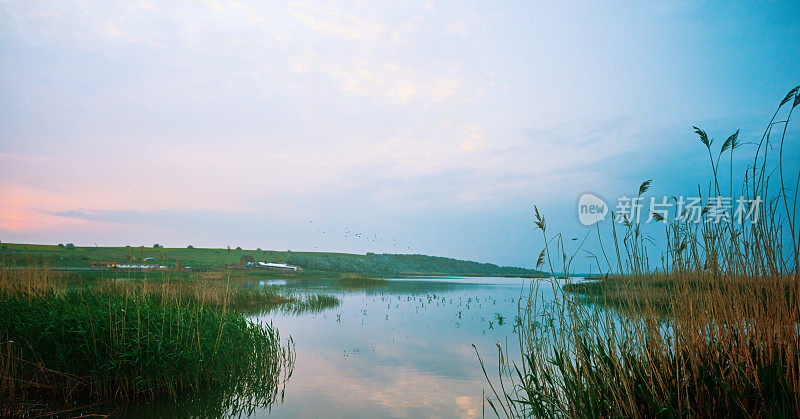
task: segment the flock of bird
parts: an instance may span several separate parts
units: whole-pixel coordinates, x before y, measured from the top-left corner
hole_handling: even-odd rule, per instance
[[[319,227],[314,229],[318,235],[317,239],[323,239],[335,237],[337,233],[346,240],[356,240],[367,245],[376,246],[384,243],[384,239],[377,234],[365,234],[361,232],[355,232],[348,227],[342,234],[330,228]],[[401,246],[399,241],[395,238],[391,238],[391,240],[386,239],[386,243],[391,242],[392,249],[398,249],[398,246]],[[406,250],[410,253],[413,245],[407,245]],[[319,249],[319,243],[315,243],[314,249]],[[309,224],[314,224],[314,220],[309,220]]]

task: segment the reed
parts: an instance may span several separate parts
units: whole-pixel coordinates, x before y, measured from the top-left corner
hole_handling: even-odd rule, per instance
[[[340,302],[335,296],[324,294],[313,294],[304,296],[291,297],[292,303],[276,307],[280,310],[296,314],[307,312],[317,313],[326,309],[339,306]]]
[[[800,280],[798,273],[798,251],[800,247],[795,214],[798,178],[791,186],[782,175],[776,181],[773,174],[784,172],[783,151],[767,159],[767,153],[777,141],[783,150],[793,109],[800,103],[798,88],[793,88],[782,101],[757,146],[753,165],[746,168],[741,190],[744,197],[761,200],[766,204],[756,222],[739,224],[729,220],[718,223],[709,222],[709,207],[703,208],[699,223],[662,219],[668,240],[659,268],[648,259],[648,246],[655,244],[641,231],[639,221],[624,219],[620,237],[612,223],[613,247],[600,245],[607,266],[601,280],[579,283],[555,281],[534,283],[520,303],[519,359],[512,361],[510,350],[498,346],[499,358],[497,377],[491,380],[481,359],[493,395],[486,400],[496,414],[511,417],[682,417],[799,417],[800,413]],[[547,225],[537,207],[534,218],[546,244],[539,257],[539,265],[548,264],[555,279],[555,266],[570,273],[570,265],[577,252],[567,252],[561,235],[548,236]],[[702,129],[694,128],[708,152],[713,179],[709,183],[709,196],[720,195],[724,187],[720,166],[723,154],[739,149],[738,131],[727,138],[717,154],[712,150],[713,140]],[[729,169],[730,193],[734,192],[732,154]],[[649,180],[639,187],[639,196],[651,185]],[[781,109],[787,116],[775,122]],[[604,249],[616,249],[610,259]]]
[[[144,295],[154,299],[177,304],[191,304],[250,312],[269,309],[276,306],[294,303],[293,299],[275,292],[269,292],[244,288],[230,278],[208,279],[204,277],[182,278],[174,279],[167,277],[161,278],[149,278],[145,280],[115,281],[102,281],[94,288],[95,292],[106,295],[124,295],[139,296]]]
[[[249,321],[238,311],[232,308],[235,299],[191,287],[179,292],[163,283],[159,286],[108,284],[100,287],[71,289],[63,287],[64,276],[44,269],[4,270],[0,271],[0,403],[5,407],[4,414],[19,414],[49,408],[59,403],[68,405],[83,401],[124,401],[141,398],[173,397],[218,388],[230,389],[226,400],[230,404],[250,406],[268,406],[278,398],[280,385],[291,375],[294,355],[291,344],[283,347],[277,330],[270,326]]]
[[[339,305],[339,300],[334,296],[322,294],[297,295],[280,291],[269,287],[245,287],[246,278],[218,272],[203,272],[187,276],[172,277],[168,275],[160,275],[133,280],[115,281],[101,281],[92,288],[95,292],[106,295],[146,295],[155,299],[178,304],[192,304],[225,309],[233,309],[248,315],[253,315],[278,311],[298,314],[307,311],[318,311]]]

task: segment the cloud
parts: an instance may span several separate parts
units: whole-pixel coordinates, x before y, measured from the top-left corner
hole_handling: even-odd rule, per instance
[[[443,251],[470,252],[436,237],[424,219],[441,220],[443,230],[471,229],[481,221],[464,215],[482,211],[483,216],[511,213],[535,200],[572,205],[577,192],[640,182],[642,172],[653,178],[677,178],[673,171],[697,172],[691,155],[682,151],[684,129],[705,121],[724,131],[760,124],[760,113],[797,82],[787,69],[799,59],[781,48],[797,19],[776,20],[760,9],[730,17],[731,9],[708,10],[702,5],[667,7],[606,5],[598,8],[542,3],[491,6],[441,2],[298,2],[214,1],[190,3],[158,2],[54,2],[46,4],[13,0],[0,3],[3,70],[0,74],[0,212],[18,236],[45,237],[47,228],[81,237],[143,237],[145,233],[187,241],[191,234],[214,241],[203,224],[229,227],[244,237],[268,236],[297,244],[291,231],[280,237],[270,235],[268,222],[258,233],[246,229],[256,219],[282,219],[288,226],[304,216],[378,225],[404,224]],[[489,233],[470,244],[472,254],[506,258],[514,244],[487,246],[494,238]],[[717,22],[736,22],[743,31],[686,25],[685,16],[715,14]],[[778,50],[786,65],[767,75],[759,66]],[[737,71],[720,72],[717,62],[731,62]],[[741,45],[736,60],[723,45]],[[218,242],[227,236],[223,227],[213,227]],[[775,24],[770,32],[755,30],[768,20]],[[759,33],[758,39],[740,39],[742,33]],[[764,86],[756,92],[734,86]],[[507,235],[522,240],[524,233],[511,231]],[[76,224],[95,226],[82,232]]]
[[[461,21],[455,21],[447,24],[447,31],[448,33],[464,37],[468,36],[470,33],[469,28],[465,22]]]
[[[459,144],[459,149],[469,152],[482,151],[488,147],[489,143],[484,141],[485,135],[480,125],[474,124],[467,128],[464,132],[467,138]]]
[[[45,214],[59,217],[79,219],[86,220],[99,221],[104,218],[96,214],[78,210],[68,210],[66,211],[44,211]]]
[[[340,8],[331,4],[290,1],[290,7],[295,11],[292,16],[310,28],[325,34],[351,40],[374,40],[379,38],[386,30],[385,26],[377,22],[363,19],[352,12],[342,12]]]
[[[344,92],[361,96],[385,98],[402,103],[421,103],[425,105],[442,102],[458,97],[467,81],[458,66],[447,63],[428,64],[424,66],[404,64],[388,58],[381,58],[376,54],[367,55],[345,56],[339,55],[319,57],[315,66],[329,76],[336,86]]]

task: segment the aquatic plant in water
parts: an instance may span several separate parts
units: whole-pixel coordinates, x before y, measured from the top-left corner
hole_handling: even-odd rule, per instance
[[[203,391],[216,391],[227,408],[249,409],[268,406],[283,396],[281,386],[292,373],[294,357],[292,344],[282,345],[277,330],[268,325],[251,322],[237,311],[197,301],[188,301],[138,292],[117,294],[88,289],[67,290],[56,285],[48,272],[43,270],[21,271],[0,270],[0,397],[7,414],[46,410],[58,404],[84,406],[103,401],[126,401],[138,399],[176,398]]]
[[[747,168],[742,190],[752,198],[758,196],[769,205],[754,224],[741,225],[703,222],[695,226],[679,221],[664,220],[668,240],[661,271],[652,272],[647,257],[647,241],[636,223],[626,221],[621,241],[612,222],[612,234],[616,259],[606,257],[608,272],[596,282],[572,284],[569,279],[563,290],[554,278],[551,285],[556,294],[550,301],[542,299],[541,282],[533,284],[519,306],[519,358],[515,361],[500,345],[497,378],[491,379],[478,353],[492,393],[486,400],[496,414],[511,417],[527,416],[546,417],[675,417],[679,416],[796,417],[800,414],[800,276],[798,272],[799,239],[796,226],[797,183],[792,187],[784,182],[782,151],[792,110],[800,103],[800,86],[791,90],[780,104],[757,146],[753,165]],[[566,252],[562,235],[548,236],[547,223],[536,207],[534,221],[546,244],[538,259],[538,267],[547,263],[555,279],[555,265],[567,273],[575,254]],[[729,137],[714,158],[713,141],[702,129],[694,128],[710,157],[713,175],[709,194],[721,193],[719,164],[723,153],[738,149],[738,131]],[[778,154],[769,163],[766,156],[776,125],[780,144]],[[789,107],[787,117],[775,123],[779,110]],[[639,187],[640,196],[651,185],[648,180]],[[733,165],[730,157],[731,189]]]

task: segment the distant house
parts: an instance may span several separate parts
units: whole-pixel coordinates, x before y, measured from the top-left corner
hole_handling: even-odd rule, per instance
[[[96,267],[113,267],[117,265],[116,261],[106,261],[99,260],[95,261],[91,261],[91,266]]]
[[[267,262],[259,261],[256,266],[265,269],[285,270],[290,271],[303,271],[299,266],[289,265],[285,263],[271,263]]]
[[[134,264],[116,264],[111,268],[116,269],[139,269],[143,270],[156,269],[167,269],[167,266],[161,265],[156,265]]]

